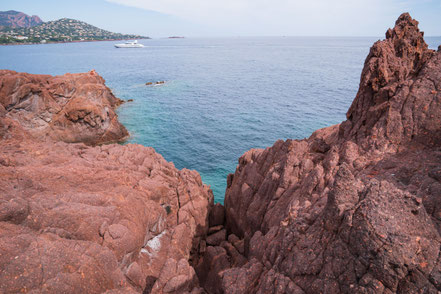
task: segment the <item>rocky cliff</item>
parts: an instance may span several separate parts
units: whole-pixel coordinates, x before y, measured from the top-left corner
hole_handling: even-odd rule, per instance
[[[0,71],[0,293],[173,293],[200,292],[198,278],[190,264],[196,254],[200,239],[204,239],[208,228],[208,213],[213,201],[212,191],[203,184],[197,171],[177,170],[172,163],[167,162],[151,148],[130,144],[125,146],[114,144],[91,147],[79,142],[94,144],[118,140],[128,135],[125,129],[118,121],[113,108],[122,102],[113,96],[101,77],[93,71],[85,74],[69,74],[55,77]]]
[[[22,27],[20,28],[28,27],[32,27],[43,23],[43,21],[37,16],[36,15],[30,16],[24,13],[16,11],[11,10],[9,11],[0,11],[0,26],[3,26],[15,28]]]
[[[316,131],[308,139],[279,141],[269,148],[250,150],[241,157],[235,173],[228,176],[225,204],[225,219],[221,218],[225,229],[208,237],[212,241],[197,269],[201,282],[210,293],[441,293],[440,235],[441,231],[441,51],[429,50],[418,27],[418,23],[406,13],[399,17],[394,28],[387,31],[385,40],[376,42],[372,47],[365,63],[360,82],[360,87],[343,123]],[[212,215],[224,214],[220,206],[218,213],[213,210]],[[217,231],[213,225],[210,231]]]
[[[228,176],[225,206],[212,204],[214,196],[195,171],[178,170],[150,148],[137,145],[95,145],[105,142],[122,140],[128,133],[118,122],[114,109],[121,101],[114,97],[96,72],[56,77],[23,74],[0,70],[0,292],[63,293],[413,293],[440,293],[441,284],[441,47],[437,52],[428,49],[416,22],[406,13],[399,17],[394,28],[387,31],[385,40],[376,42],[371,49],[362,72],[359,91],[347,114],[347,120],[340,124],[316,131],[308,139],[279,141],[265,150],[252,149],[240,158],[236,172]]]

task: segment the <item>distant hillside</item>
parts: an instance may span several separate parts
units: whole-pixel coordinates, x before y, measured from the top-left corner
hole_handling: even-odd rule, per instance
[[[6,27],[0,28],[0,44],[40,43],[55,42],[95,41],[127,39],[147,39],[148,37],[137,35],[131,35],[115,33],[104,30],[78,20],[72,19],[64,18],[59,20],[46,22],[33,27],[22,27],[18,28]]]
[[[30,16],[24,13],[12,10],[8,11],[0,11],[0,26],[10,27],[15,28],[23,28],[32,27],[43,23],[43,21],[37,16]]]

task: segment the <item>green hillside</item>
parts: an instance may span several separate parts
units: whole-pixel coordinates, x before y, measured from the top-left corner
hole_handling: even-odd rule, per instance
[[[0,44],[40,43],[55,42],[91,41],[126,39],[145,39],[149,37],[139,36],[141,35],[132,35],[113,33],[96,27],[81,21],[65,18],[59,20],[46,22],[34,27],[22,28],[0,27]]]

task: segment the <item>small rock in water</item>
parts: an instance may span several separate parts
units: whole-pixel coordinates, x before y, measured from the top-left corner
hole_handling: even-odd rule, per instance
[[[165,81],[158,81],[156,82],[147,82],[146,84],[147,86],[158,85],[165,84]]]

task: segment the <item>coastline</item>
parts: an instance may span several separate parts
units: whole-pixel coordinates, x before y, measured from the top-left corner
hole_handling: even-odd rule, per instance
[[[310,137],[302,140],[277,140],[272,147],[248,150],[240,157],[235,173],[228,175],[225,205],[213,204],[213,195],[196,170],[178,169],[152,148],[136,144],[106,144],[115,138],[123,138],[127,132],[113,110],[123,103],[105,84],[105,80],[93,70],[87,73],[52,76],[0,71],[0,145],[4,151],[0,156],[0,234],[1,259],[0,292],[12,292],[85,293],[210,293],[415,293],[424,288],[428,294],[441,291],[441,198],[441,45],[437,52],[428,48],[416,21],[404,13],[386,34],[386,39],[374,43],[365,61],[358,92],[343,122],[314,131]]]
[[[49,293],[102,293],[113,290],[119,293],[141,293],[147,288],[154,288],[161,293],[171,288],[170,279],[185,280],[178,286],[189,291],[199,287],[191,261],[197,258],[199,240],[204,239],[208,229],[208,214],[213,203],[213,194],[197,172],[186,169],[178,170],[152,148],[136,144],[120,145],[111,142],[124,140],[128,134],[113,110],[124,102],[113,95],[102,77],[93,70],[85,73],[57,75],[37,75],[0,69],[0,146],[3,151],[0,155],[0,224],[0,248],[6,248],[0,254],[0,293],[35,291]],[[45,268],[45,276],[41,278],[41,268]],[[15,180],[18,173],[21,180]]]
[[[38,45],[57,44],[77,43],[100,42],[111,41],[133,40],[148,40],[153,39],[149,37],[145,37],[143,38],[132,38],[126,39],[120,38],[116,39],[96,40],[85,40],[65,41],[55,41],[43,43],[36,43],[28,42],[20,43],[0,44],[0,46],[9,46],[28,45]]]

